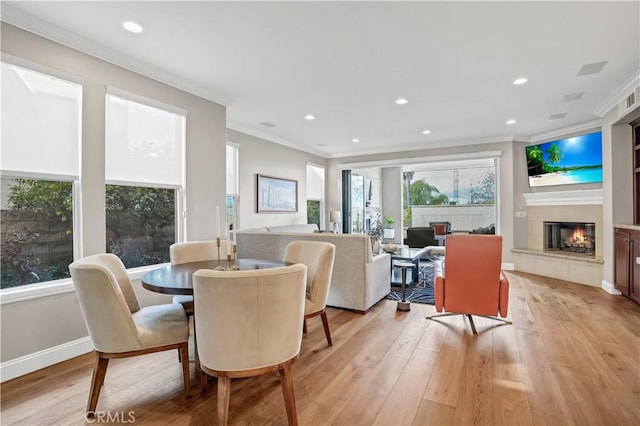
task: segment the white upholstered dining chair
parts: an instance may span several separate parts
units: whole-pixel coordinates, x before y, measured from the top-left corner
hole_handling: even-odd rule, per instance
[[[306,334],[306,319],[316,316],[321,316],[326,338],[329,346],[332,346],[332,343],[329,326],[326,314],[326,305],[331,283],[332,276],[335,257],[335,245],[327,242],[313,241],[304,241],[293,241],[287,245],[283,261],[293,263],[301,263],[307,265],[307,279],[305,296],[305,310],[303,330]]]
[[[110,359],[128,357],[166,350],[178,349],[180,355],[185,395],[189,396],[189,379],[188,346],[189,327],[187,318],[181,305],[177,304],[158,305],[141,308],[126,270],[121,260],[113,254],[99,254],[80,259],[72,263],[69,268],[85,321],[94,347],[95,361],[87,410],[87,416],[92,416],[95,412],[101,388]]]
[[[218,377],[217,404],[218,425],[226,425],[228,420],[231,379],[254,376],[279,371],[289,425],[297,425],[297,419],[291,365],[297,359],[301,345],[307,267],[301,263],[290,266],[242,271],[198,270],[193,276],[196,330],[198,349],[202,372],[201,377],[202,393],[206,390],[207,376]]]
[[[175,243],[170,246],[170,261],[172,265],[176,265],[185,263],[212,260],[218,259],[218,249],[216,240],[211,240],[207,241],[194,241]],[[187,315],[193,315],[194,307],[193,300],[193,296],[187,295],[177,295],[173,297],[173,303],[180,303],[184,308]],[[223,265],[227,258],[227,254],[230,250],[233,259],[236,253],[233,249],[233,242],[229,240],[221,240],[219,254],[221,261]],[[228,249],[231,244],[231,250]]]

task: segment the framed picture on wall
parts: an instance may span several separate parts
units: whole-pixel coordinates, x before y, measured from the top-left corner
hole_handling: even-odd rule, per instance
[[[298,211],[298,205],[297,188],[298,184],[297,180],[286,179],[257,174],[257,213],[294,213]]]

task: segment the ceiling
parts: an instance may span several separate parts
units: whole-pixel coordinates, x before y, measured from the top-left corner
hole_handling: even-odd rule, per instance
[[[595,125],[604,107],[612,107],[613,95],[626,96],[640,78],[640,2],[573,2],[358,2],[210,2],[106,2],[2,1],[2,20],[227,106],[227,127],[330,158],[372,153],[512,140],[532,141],[557,132]],[[125,32],[120,25],[123,20],[135,20],[146,28],[140,35]],[[525,76],[529,82],[518,87],[511,82]],[[404,106],[394,103],[400,97],[409,100]],[[314,114],[315,120],[305,120],[306,114]]]

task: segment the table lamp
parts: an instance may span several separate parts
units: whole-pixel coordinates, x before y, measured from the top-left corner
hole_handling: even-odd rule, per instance
[[[341,219],[341,215],[340,211],[336,210],[332,210],[330,211],[329,220],[332,225],[332,232],[334,233],[338,233],[339,231],[338,223],[339,223]]]

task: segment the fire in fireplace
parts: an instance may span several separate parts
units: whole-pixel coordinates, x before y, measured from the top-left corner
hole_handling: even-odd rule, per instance
[[[544,251],[564,251],[595,256],[596,239],[595,238],[595,223],[575,222],[543,222],[544,230]]]

